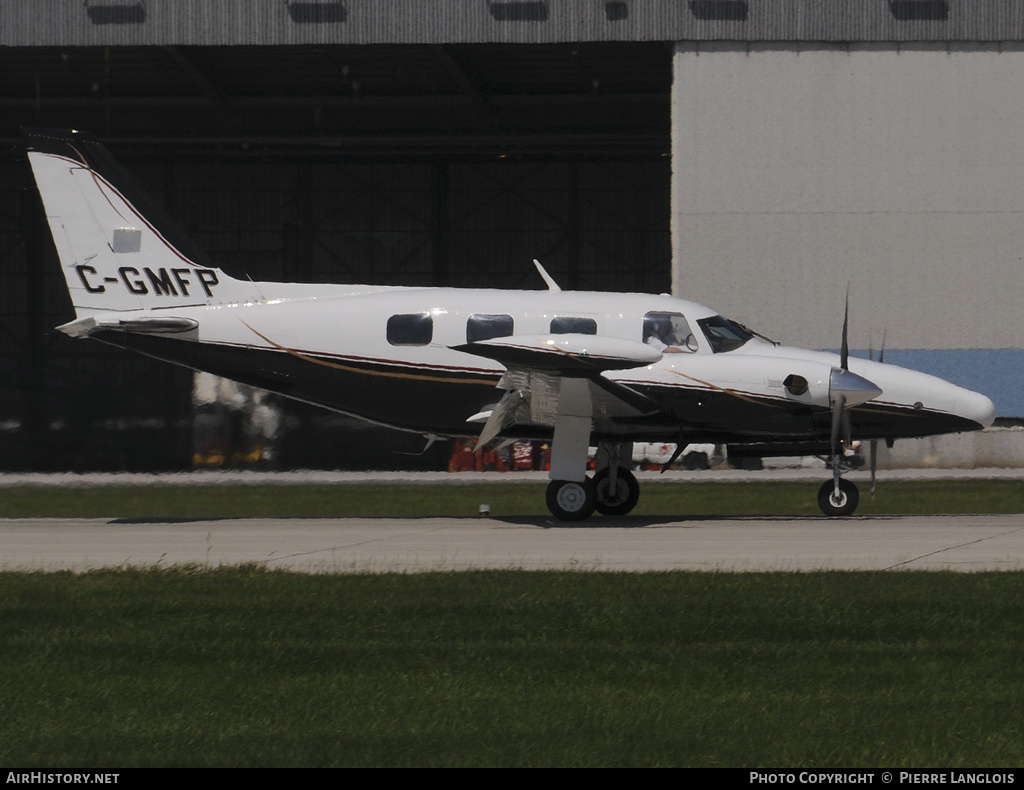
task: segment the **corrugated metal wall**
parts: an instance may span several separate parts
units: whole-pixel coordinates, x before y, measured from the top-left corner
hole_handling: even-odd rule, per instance
[[[671,41],[684,40],[793,41],[1000,41],[1024,39],[1024,6],[1017,0],[648,0],[360,0],[215,0],[6,0],[0,7],[0,46],[79,45],[185,45],[427,43],[491,42],[546,43],[565,41]]]

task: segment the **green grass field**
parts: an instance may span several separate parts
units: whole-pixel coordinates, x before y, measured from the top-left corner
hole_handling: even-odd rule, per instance
[[[371,484],[246,486],[136,486],[57,489],[27,486],[0,489],[0,518],[51,517],[201,518],[257,517],[476,516],[479,503],[490,503],[494,516],[548,515],[544,502],[545,483],[493,483],[456,485]],[[818,483],[766,482],[734,483],[652,483],[645,485],[635,515],[772,515],[819,516],[816,500]],[[882,482],[875,500],[870,499],[866,483],[862,485],[860,515],[919,513],[993,513],[1024,512],[1024,484],[1013,480],[917,481]]]
[[[1,764],[23,766],[617,766],[856,767],[1003,767],[1024,765],[1021,710],[1024,705],[1024,575],[1013,573],[622,574],[570,572],[473,572],[449,574],[312,576],[247,569],[0,574]]]

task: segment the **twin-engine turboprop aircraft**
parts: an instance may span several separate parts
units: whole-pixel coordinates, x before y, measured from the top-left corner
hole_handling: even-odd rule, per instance
[[[538,263],[547,291],[522,291],[269,283],[233,279],[207,260],[91,134],[72,131],[25,130],[30,160],[77,316],[61,330],[225,377],[391,427],[432,436],[479,436],[479,446],[519,438],[553,441],[547,506],[559,520],[582,520],[593,513],[626,514],[638,503],[639,485],[627,466],[633,441],[746,445],[761,455],[822,454],[832,458],[832,479],[822,484],[818,502],[826,515],[848,515],[857,506],[857,487],[841,476],[850,439],[887,440],[980,429],[993,423],[995,407],[987,397],[924,374],[847,355],[845,325],[841,355],[778,346],[698,304],[666,296],[561,291]],[[596,475],[587,476],[588,445],[599,448]]]

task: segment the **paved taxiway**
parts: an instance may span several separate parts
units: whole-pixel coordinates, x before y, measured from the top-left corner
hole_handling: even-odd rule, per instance
[[[488,568],[609,570],[622,571],[673,570],[806,571],[824,569],[884,569],[1013,570],[1024,568],[1024,514],[1005,515],[860,517],[832,520],[817,518],[696,518],[684,520],[661,517],[594,518],[584,526],[567,526],[545,517],[478,519],[465,518],[237,519],[182,521],[112,519],[34,519],[0,520],[0,570],[84,570],[101,567],[191,564],[208,567],[246,563],[311,572],[410,572]]]

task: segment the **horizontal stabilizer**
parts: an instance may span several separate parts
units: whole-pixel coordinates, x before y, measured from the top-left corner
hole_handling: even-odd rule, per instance
[[[502,337],[451,347],[456,350],[494,360],[508,367],[555,372],[571,376],[593,377],[604,371],[629,369],[652,364],[661,359],[661,352],[646,344],[627,340],[591,335],[571,333]]]
[[[81,319],[59,326],[59,330],[73,337],[84,337],[103,330],[142,334],[178,334],[198,328],[198,321],[187,318],[163,317],[141,317],[130,319],[121,318],[115,315],[99,315]]]

